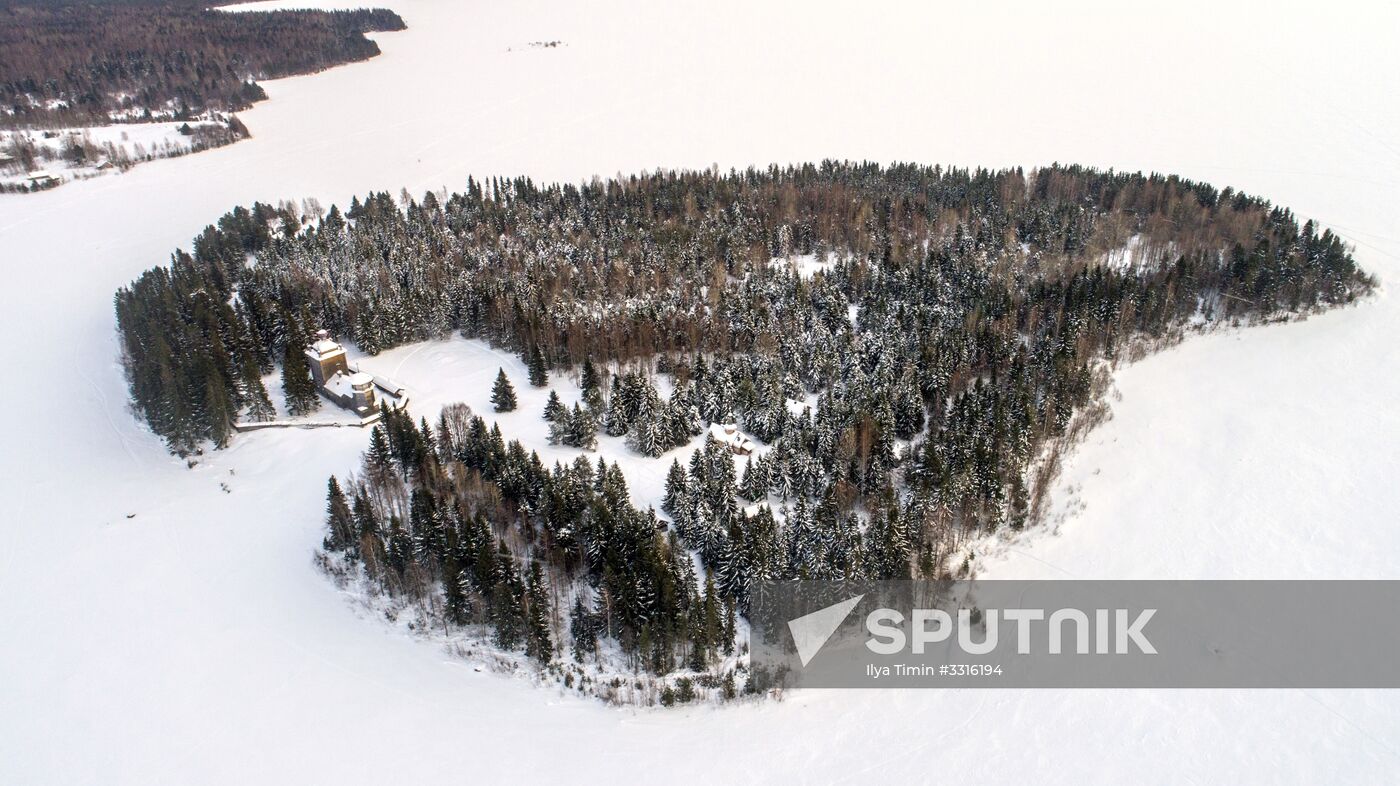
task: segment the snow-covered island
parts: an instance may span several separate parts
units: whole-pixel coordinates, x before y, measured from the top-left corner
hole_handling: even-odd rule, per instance
[[[312,413],[324,397],[372,429],[360,471],[329,481],[324,568],[364,603],[418,631],[444,631],[457,648],[519,666],[524,661],[571,689],[632,705],[732,699],[782,687],[772,676],[747,669],[741,634],[752,586],[765,579],[889,580],[967,578],[974,569],[970,544],[993,534],[1035,528],[1066,451],[1102,419],[1114,366],[1179,342],[1193,331],[1287,320],[1350,304],[1374,290],[1344,243],[1269,201],[1177,177],[1127,174],[1064,165],[1024,173],[838,161],[719,174],[684,170],[573,185],[539,185],[524,179],[469,180],[464,192],[417,199],[371,194],[314,222],[261,203],[233,211],[175,256],[173,269],[156,268],[117,292],[118,325],[134,404],[176,454],[198,455],[251,436],[235,435],[275,416],[264,379],[279,374],[288,412]],[[376,355],[410,343],[470,338],[473,382],[445,388],[452,400],[415,399],[412,409],[381,396],[403,387],[375,381]],[[433,374],[383,369],[412,388],[433,389]],[[353,369],[332,331],[368,356]],[[513,353],[492,372],[489,355]]]

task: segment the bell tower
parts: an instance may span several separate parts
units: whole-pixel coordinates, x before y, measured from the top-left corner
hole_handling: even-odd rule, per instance
[[[347,358],[344,348],[329,337],[328,330],[319,330],[316,334],[316,339],[305,351],[312,376],[318,386],[324,388],[332,377],[337,373],[349,373]]]

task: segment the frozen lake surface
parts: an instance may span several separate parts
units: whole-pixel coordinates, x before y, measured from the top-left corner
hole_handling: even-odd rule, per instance
[[[1382,691],[840,691],[791,694],[782,702],[658,712],[613,709],[479,672],[357,615],[310,562],[320,538],[325,476],[350,471],[367,435],[358,429],[272,430],[245,435],[192,470],[173,457],[127,412],[110,296],[234,205],[316,196],[325,206],[371,190],[461,189],[469,173],[572,180],[659,167],[745,166],[829,157],[991,166],[1067,163],[1172,172],[1260,194],[1340,231],[1389,290],[1359,306],[1299,323],[1201,337],[1119,372],[1114,417],[1074,454],[1053,497],[1064,522],[987,554],[985,575],[999,577],[1400,578],[1400,310],[1392,293],[1400,276],[1400,56],[1396,8],[1275,5],[1265,12],[1180,3],[1134,11],[1109,2],[943,7],[931,4],[575,3],[388,0],[410,29],[376,36],[384,53],[371,61],[264,85],[271,99],[241,116],[255,137],[235,145],[33,195],[0,196],[0,322],[4,450],[0,461],[0,779],[6,783],[620,782],[644,778],[681,782],[867,781],[1263,783],[1384,782],[1400,767],[1400,695]]]

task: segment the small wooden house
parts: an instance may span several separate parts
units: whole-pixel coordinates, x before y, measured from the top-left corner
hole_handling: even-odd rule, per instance
[[[709,438],[724,445],[730,449],[733,454],[746,456],[752,454],[756,446],[754,442],[737,429],[737,425],[733,423],[723,424],[716,424],[712,423],[709,428]]]

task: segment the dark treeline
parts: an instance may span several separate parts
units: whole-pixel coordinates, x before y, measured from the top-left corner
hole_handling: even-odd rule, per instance
[[[267,96],[255,81],[312,72],[343,63],[369,59],[380,50],[363,32],[404,29],[404,22],[390,10],[227,13],[185,0],[79,3],[18,1],[0,3],[0,108],[0,124],[83,125],[110,122],[110,112],[123,111],[132,119],[144,119],[148,111],[164,118],[184,119],[207,110],[227,112],[243,109]]]

